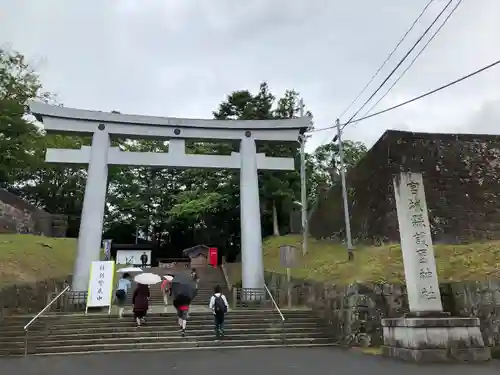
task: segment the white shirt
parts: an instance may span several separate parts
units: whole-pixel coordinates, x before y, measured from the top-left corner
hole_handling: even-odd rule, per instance
[[[228,308],[229,308],[228,302],[225,296],[221,293],[216,293],[210,298],[209,307],[209,308],[213,310],[215,302],[215,298],[217,297],[221,297],[227,309]]]

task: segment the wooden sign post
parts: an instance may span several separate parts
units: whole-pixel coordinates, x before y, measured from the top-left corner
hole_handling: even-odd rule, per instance
[[[294,246],[286,245],[282,245],[280,248],[280,259],[282,267],[286,268],[287,279],[288,287],[288,297],[287,295],[288,308],[292,308],[292,292],[293,288],[291,280],[291,269],[296,266],[296,249]]]

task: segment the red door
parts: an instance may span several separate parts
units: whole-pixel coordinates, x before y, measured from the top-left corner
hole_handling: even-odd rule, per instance
[[[213,267],[217,267],[218,263],[218,250],[216,247],[212,247],[210,248],[209,249],[209,264],[213,266]]]

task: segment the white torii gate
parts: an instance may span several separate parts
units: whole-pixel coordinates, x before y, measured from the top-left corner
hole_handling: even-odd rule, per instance
[[[46,162],[53,163],[88,164],[88,174],[85,191],[78,242],[77,256],[74,267],[72,287],[73,291],[87,291],[91,261],[99,260],[108,177],[108,165],[196,168],[240,169],[241,244],[242,262],[242,288],[263,288],[264,276],[258,178],[257,169],[272,170],[294,170],[294,158],[268,157],[256,152],[256,141],[296,142],[312,120],[308,117],[280,120],[224,120],[188,119],[119,114],[59,107],[37,102],[30,102],[29,106],[32,113],[41,122],[48,133],[92,135],[92,146],[85,146],[80,149],[47,149]],[[185,154],[185,139],[216,141],[240,141],[240,150],[229,155],[209,155]],[[140,152],[127,152],[110,146],[110,137],[169,140],[168,153]]]

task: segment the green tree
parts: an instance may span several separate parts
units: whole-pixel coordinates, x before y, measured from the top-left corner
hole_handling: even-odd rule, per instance
[[[214,118],[219,119],[239,119],[243,120],[252,119],[259,120],[285,118],[294,118],[298,116],[298,93],[292,90],[286,91],[283,97],[277,100],[270,91],[267,83],[262,83],[257,94],[254,95],[247,90],[236,91],[229,95],[226,100],[219,105],[218,110],[214,112]],[[290,224],[293,202],[300,198],[300,177],[297,167],[296,171],[287,172],[275,171],[259,171],[259,184],[261,196],[261,208],[263,212],[264,226],[268,221],[271,225],[271,234],[280,235],[280,218],[286,218]],[[262,152],[269,156],[293,157],[299,160],[299,143],[284,144],[280,142],[263,142],[258,144],[258,152]]]
[[[331,142],[327,144],[317,147],[315,151],[308,156],[307,163],[310,205],[315,203],[318,194],[327,190],[340,181],[340,170],[339,147],[338,143]],[[346,172],[357,164],[363,158],[367,151],[366,146],[361,142],[347,140],[342,142],[344,154],[344,163]]]
[[[60,148],[79,148],[83,143],[84,139],[77,137],[67,137],[56,135],[46,135],[44,131],[35,124],[27,113],[27,102],[31,99],[42,101],[54,101],[53,95],[44,91],[39,76],[26,60],[24,56],[18,52],[8,51],[0,49],[0,187],[13,191],[41,208],[53,213],[67,214],[70,218],[71,232],[76,235],[78,230],[86,171],[80,167],[69,167],[58,165],[48,165],[45,161],[45,155],[47,147]]]
[[[0,187],[11,188],[25,168],[37,160],[35,156],[41,134],[40,130],[30,121],[25,116],[27,103],[29,99],[37,98],[45,101],[51,96],[42,91],[42,86],[38,76],[26,61],[23,55],[17,52],[13,52],[0,49]]]

